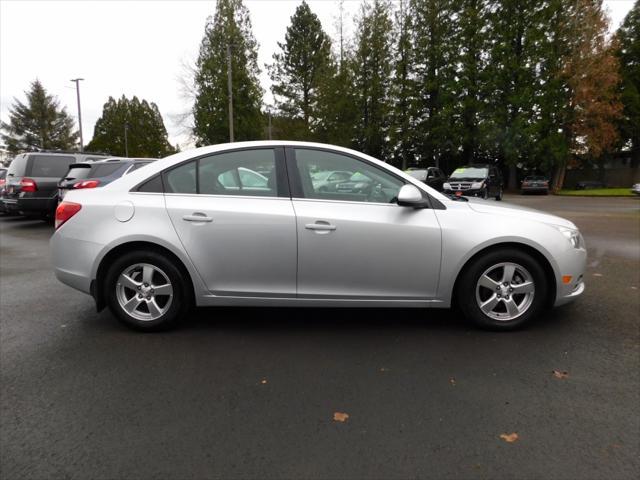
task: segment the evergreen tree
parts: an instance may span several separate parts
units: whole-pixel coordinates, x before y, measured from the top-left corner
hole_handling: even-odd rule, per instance
[[[485,159],[487,146],[486,137],[488,128],[487,121],[487,100],[491,94],[486,87],[488,82],[487,73],[487,59],[485,54],[489,47],[488,29],[487,25],[490,11],[490,2],[486,0],[459,0],[457,16],[458,28],[455,29],[456,35],[454,41],[458,51],[456,64],[458,65],[456,76],[457,81],[454,86],[454,107],[456,122],[455,135],[460,141],[461,163],[468,164]]]
[[[355,145],[358,149],[368,154],[381,159],[386,159],[389,145],[390,115],[390,82],[392,59],[392,23],[390,13],[390,6],[386,0],[374,0],[373,5],[363,4],[356,37],[356,48],[353,60],[355,96],[357,106],[359,110],[359,117],[356,122]]]
[[[631,149],[632,167],[636,168],[640,166],[640,1],[636,1],[633,7],[624,20],[616,35],[619,47],[617,53],[619,59],[621,78],[621,99],[624,106],[623,114],[619,123],[619,128],[623,147]]]
[[[102,114],[95,124],[93,140],[86,146],[88,150],[108,153],[115,156],[160,158],[171,154],[175,151],[168,141],[168,135],[160,113],[155,103],[149,103],[145,100],[140,101],[135,95],[130,101],[123,95],[120,99],[116,100],[111,96],[104,105]]]
[[[343,0],[340,0],[339,4],[337,52],[333,55],[332,62],[320,79],[318,93],[318,124],[316,130],[316,137],[321,141],[347,147],[354,146],[355,125],[358,115],[355,96],[352,52],[348,45],[345,32],[345,18]]]
[[[455,59],[459,47],[454,41],[457,26],[454,21],[456,10],[451,0],[410,0],[410,15],[413,23],[412,38],[414,52],[412,75],[415,80],[415,98],[412,110],[415,123],[416,153],[420,164],[439,166],[451,171],[449,161],[457,152],[455,145],[457,141],[453,132],[454,125],[455,91]]]
[[[415,83],[411,76],[413,63],[412,24],[408,6],[408,0],[400,0],[395,16],[394,29],[394,38],[396,39],[394,55],[393,81],[390,88],[391,102],[391,126],[390,137],[393,163],[404,170],[412,163],[415,158],[414,120],[412,116],[411,106],[414,101]]]
[[[284,43],[277,42],[281,51],[273,55],[274,62],[270,69],[270,75],[273,82],[272,91],[276,100],[276,105],[284,117],[301,121],[301,131],[290,132],[289,137],[307,139],[312,137],[312,132],[317,125],[317,118],[319,87],[323,77],[332,76],[331,42],[329,36],[325,33],[317,16],[312,12],[305,0],[296,10],[286,31]]]
[[[64,107],[61,108],[58,100],[47,93],[40,81],[36,79],[31,84],[30,90],[25,92],[26,98],[26,104],[16,99],[9,112],[9,123],[2,122],[1,129],[4,133],[0,135],[8,150],[13,153],[27,151],[48,149],[69,150],[77,147],[78,133],[74,131],[74,123]]]
[[[545,27],[542,22],[545,3],[538,0],[497,0],[491,18],[491,40],[489,77],[492,81],[488,86],[493,93],[490,106],[492,121],[490,137],[497,159],[509,168],[508,186],[512,189],[516,188],[516,175],[517,165],[533,161],[535,122],[538,57],[538,49]]]
[[[254,140],[263,138],[263,117],[261,112],[262,92],[258,78],[260,72],[257,62],[257,44],[253,34],[248,10],[241,0],[218,0],[214,16],[208,18],[196,65],[195,79],[194,128],[193,132],[198,145],[215,144],[229,141],[229,100],[227,83],[229,52],[232,74],[233,111],[235,140]]]

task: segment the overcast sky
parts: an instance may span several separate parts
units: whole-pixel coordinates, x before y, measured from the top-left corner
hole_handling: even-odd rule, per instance
[[[73,117],[78,117],[74,83],[69,82],[71,78],[82,77],[81,90],[84,142],[92,138],[94,125],[108,96],[137,96],[156,103],[162,114],[172,143],[184,146],[189,141],[176,120],[180,115],[190,109],[190,104],[183,97],[179,80],[184,74],[183,64],[193,63],[197,55],[207,16],[214,13],[215,0],[112,1],[60,1],[0,0],[0,116],[5,122],[14,97],[24,100],[24,92],[34,78],[39,78],[47,90],[56,96]],[[278,41],[282,41],[291,16],[301,0],[244,0],[251,13],[254,34],[260,45],[259,63],[263,71],[261,78],[263,86],[268,93],[269,82],[264,64],[270,62]],[[308,0],[310,7],[320,18],[326,31],[335,37],[338,2],[334,0]],[[604,0],[611,19],[611,29],[615,30],[633,5],[634,0]],[[347,0],[346,5],[349,26],[360,4],[360,0]],[[267,92],[264,100],[269,101],[271,97]]]

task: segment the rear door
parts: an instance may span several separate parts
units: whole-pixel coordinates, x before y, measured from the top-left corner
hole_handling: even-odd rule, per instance
[[[210,291],[218,296],[294,297],[296,292],[296,222],[287,184],[283,150],[279,148],[258,148],[222,152],[187,162],[164,173],[163,178],[166,206],[172,222],[189,256]]]

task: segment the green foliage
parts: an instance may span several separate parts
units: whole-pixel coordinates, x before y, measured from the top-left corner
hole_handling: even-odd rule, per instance
[[[284,43],[277,42],[281,52],[273,55],[274,64],[269,68],[271,80],[273,81],[272,90],[278,108],[282,116],[288,119],[294,128],[284,133],[287,138],[300,139],[312,139],[312,131],[316,129],[318,121],[317,116],[320,85],[323,78],[331,77],[333,73],[330,38],[324,31],[318,18],[312,11],[304,0],[296,10],[286,31]]]
[[[374,0],[372,5],[363,4],[356,34],[356,47],[353,59],[354,85],[354,97],[360,114],[355,126],[355,147],[364,152],[377,158],[386,159],[389,151],[388,139],[391,117],[390,113],[391,105],[390,95],[392,55],[392,23],[389,3],[385,0]]]
[[[229,141],[228,119],[229,119],[227,78],[228,62],[227,49],[230,45],[231,59],[234,127],[235,140],[254,140],[263,138],[262,91],[258,79],[260,71],[257,62],[257,44],[252,32],[249,12],[241,0],[218,0],[214,16],[208,18],[196,65],[195,81],[194,128],[193,132],[198,145],[222,143]]]
[[[458,47],[453,40],[457,26],[454,2],[449,0],[412,0],[410,6],[410,15],[413,23],[412,40],[414,56],[410,72],[416,83],[413,99],[412,114],[415,119],[415,128],[413,132],[416,139],[416,149],[417,159],[420,164],[437,165],[442,166],[441,162],[455,154],[456,149],[454,144],[457,140],[454,134],[455,84],[455,63]]]
[[[74,122],[63,107],[61,108],[57,99],[46,92],[40,81],[36,79],[31,84],[30,90],[25,92],[27,100],[26,104],[16,99],[9,112],[9,123],[1,123],[1,130],[5,132],[0,135],[8,150],[13,153],[43,149],[54,150],[69,150],[77,147],[78,133],[74,131]]]
[[[176,152],[168,142],[167,133],[162,117],[155,103],[149,103],[145,100],[140,101],[135,95],[130,101],[123,95],[120,99],[116,100],[111,96],[104,105],[102,114],[95,125],[93,138],[86,148],[90,151],[104,152],[116,156],[160,158]],[[126,146],[125,143],[125,128],[126,130]]]
[[[640,0],[637,0],[617,32],[618,48],[617,55],[619,59],[622,80],[621,85],[621,97],[624,107],[623,114],[619,123],[622,144],[631,149],[634,166],[640,165]]]

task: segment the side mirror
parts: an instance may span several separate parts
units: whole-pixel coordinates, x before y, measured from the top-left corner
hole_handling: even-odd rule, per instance
[[[398,205],[403,206],[417,208],[422,208],[428,206],[428,202],[424,197],[421,191],[415,186],[410,184],[405,184],[407,185],[402,186],[398,194],[397,201]]]

